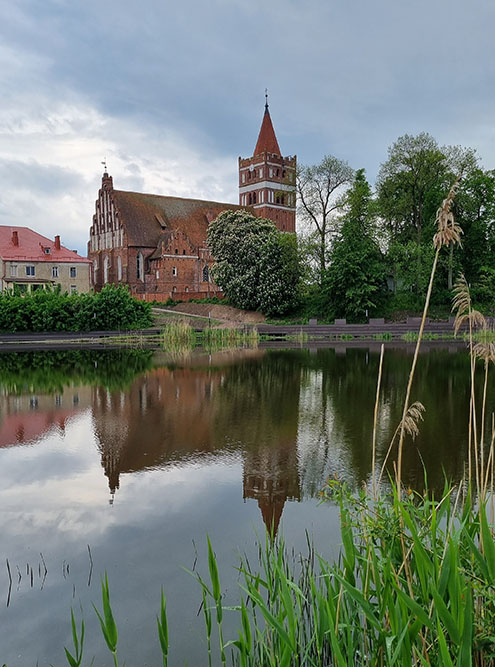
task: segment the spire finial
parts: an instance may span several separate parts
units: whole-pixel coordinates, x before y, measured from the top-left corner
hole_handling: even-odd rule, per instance
[[[269,89],[265,88],[265,112],[268,112],[268,90]]]

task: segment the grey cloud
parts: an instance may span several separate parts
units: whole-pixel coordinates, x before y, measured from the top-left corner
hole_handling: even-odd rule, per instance
[[[80,188],[83,181],[81,177],[77,172],[50,165],[42,165],[35,161],[29,163],[11,160],[0,160],[0,180],[4,186],[12,187],[19,191],[27,190],[33,193],[50,192],[52,195],[63,194]]]

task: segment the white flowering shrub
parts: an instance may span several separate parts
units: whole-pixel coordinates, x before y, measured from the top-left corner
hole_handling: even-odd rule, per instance
[[[267,315],[281,315],[293,309],[299,302],[300,266],[295,235],[280,232],[271,221],[251,215],[244,210],[222,212],[209,226],[207,240],[215,261],[212,271],[213,278],[234,307],[260,311]]]

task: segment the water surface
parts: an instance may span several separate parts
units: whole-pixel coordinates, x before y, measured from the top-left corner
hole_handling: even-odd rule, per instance
[[[254,558],[256,534],[263,538],[265,525],[283,534],[289,547],[304,549],[308,530],[322,554],[332,558],[339,549],[338,513],[332,505],[319,505],[319,492],[328,477],[337,476],[355,487],[370,480],[373,412],[379,356],[378,347],[338,347],[322,349],[271,350],[261,349],[172,359],[143,350],[16,353],[0,355],[0,559],[0,663],[21,667],[64,664],[63,645],[70,645],[69,608],[83,606],[87,629],[86,657],[100,666],[111,665],[90,604],[99,604],[99,580],[107,571],[119,633],[119,653],[128,665],[160,665],[155,619],[162,584],[169,600],[171,665],[205,665],[199,586],[183,566],[207,574],[206,535],[210,536],[220,563],[226,604],[236,600],[236,566],[239,552]],[[412,398],[427,406],[419,437],[406,448],[404,482],[421,491],[426,470],[431,487],[441,490],[445,476],[455,481],[461,479],[466,461],[469,390],[469,360],[462,346],[430,347],[421,354]],[[411,360],[409,348],[386,348],[379,415],[378,450],[382,459],[398,422]],[[6,558],[13,578],[10,590]],[[493,408],[493,393],[490,387],[488,403]]]

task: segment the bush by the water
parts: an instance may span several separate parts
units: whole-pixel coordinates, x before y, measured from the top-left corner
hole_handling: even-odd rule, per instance
[[[39,290],[31,294],[18,295],[11,292],[0,293],[0,331],[13,333],[26,332],[112,330],[121,329],[128,330],[148,327],[152,324],[151,305],[133,298],[125,287],[107,285],[99,293],[69,294],[54,290]]]

